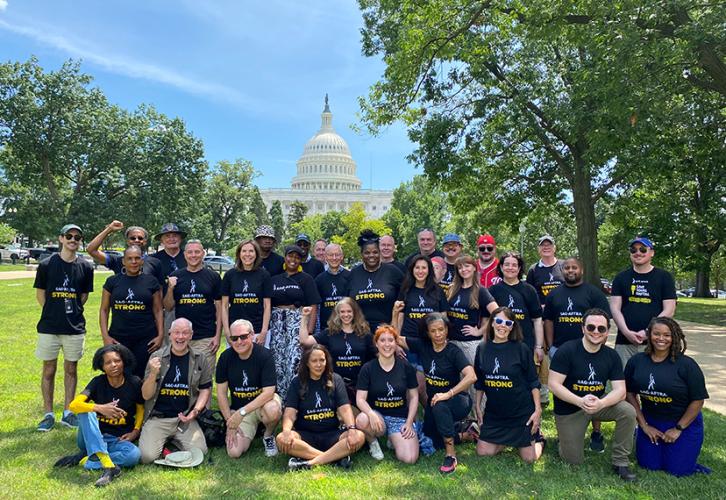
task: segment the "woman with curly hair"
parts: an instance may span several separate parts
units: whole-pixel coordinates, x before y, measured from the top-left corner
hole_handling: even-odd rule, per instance
[[[694,359],[685,355],[687,343],[680,325],[672,318],[658,317],[652,319],[646,331],[647,336],[645,352],[637,354],[628,361],[624,371],[627,393],[626,400],[635,408],[638,425],[636,437],[636,455],[639,466],[652,470],[662,470],[676,476],[686,476],[698,472],[707,473],[711,470],[696,463],[705,437],[701,409],[708,396],[702,371]]]

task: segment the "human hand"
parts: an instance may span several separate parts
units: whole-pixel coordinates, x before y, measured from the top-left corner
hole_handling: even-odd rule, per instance
[[[395,301],[394,306],[394,313],[401,313],[404,309],[405,307],[405,303],[402,301]]]
[[[453,396],[453,392],[451,391],[446,391],[448,392],[440,393],[436,393],[431,399],[431,407],[435,406],[438,402],[443,401],[450,400]]]
[[[526,425],[532,425],[531,432],[532,435],[536,435],[540,427],[541,423],[541,410],[535,410],[526,423]]]
[[[602,407],[602,403],[600,399],[593,395],[586,395],[583,399],[583,404],[582,408],[586,413],[591,414],[597,413]]]
[[[116,344],[119,344],[119,342],[108,335],[104,335],[106,336],[102,336],[102,338],[104,346]]]
[[[682,432],[682,431],[679,430],[675,428],[671,428],[666,431],[663,436],[663,439],[665,443],[674,443],[680,436]]]
[[[125,227],[124,226],[123,222],[117,220],[113,220],[107,227],[111,232],[115,232],[123,229]]]
[[[385,428],[385,425],[383,421],[375,412],[368,413],[370,427],[374,434],[378,435],[382,434]]]
[[[94,404],[94,411],[108,418],[113,419],[119,419],[126,416],[127,412],[118,406],[118,400],[114,399],[113,401],[108,403],[102,404]]]
[[[214,353],[216,353],[220,345],[220,339],[219,335],[211,338],[209,346],[209,352]]]
[[[292,431],[288,430],[282,432],[279,436],[278,444],[279,446],[279,451],[285,454],[289,454],[289,452],[293,444],[294,440],[294,436]]]
[[[266,340],[267,332],[268,331],[263,331],[265,332],[261,332],[255,337],[254,342],[259,345],[264,345]]]
[[[132,442],[137,440],[140,434],[140,429],[134,429],[128,433],[123,434],[119,439],[121,441],[127,441]]]
[[[168,288],[172,289],[177,285],[177,281],[179,279],[175,276],[170,276],[167,278]]]
[[[308,317],[311,315],[312,311],[312,307],[308,306],[304,306],[306,307],[303,307],[301,312],[302,316],[307,318]]]
[[[643,426],[642,425],[641,429],[646,435],[652,443],[657,445],[659,439],[664,440],[665,434],[656,428],[647,424]]]
[[[401,432],[402,437],[405,439],[412,439],[417,437],[416,433],[414,429],[413,423],[407,421],[402,427],[400,432]]]
[[[634,336],[636,343],[640,345],[641,344],[645,341],[647,337],[647,333],[643,330],[638,330],[640,331],[634,332]]]
[[[237,411],[233,411],[229,418],[226,421],[227,429],[231,429],[235,430],[239,427],[243,420],[243,416]]]
[[[159,373],[161,366],[161,359],[158,357],[153,357],[149,359],[148,365],[152,374],[156,375]]]
[[[178,415],[179,420],[183,423],[187,423],[192,421],[198,416],[199,412],[197,409],[193,408],[187,415],[181,412]]]
[[[539,366],[541,364],[545,356],[544,349],[540,347],[539,348],[535,348],[534,352],[535,358],[536,356],[537,363],[535,363]]]
[[[161,336],[156,337],[147,343],[148,347],[147,352],[152,353],[156,351],[162,346],[164,337],[163,338],[163,335]]]
[[[465,336],[476,337],[481,337],[482,333],[479,329],[474,326],[470,325],[465,325],[461,329]]]
[[[401,359],[407,359],[407,355],[405,350],[399,346],[397,346],[396,351],[396,356],[397,356]]]
[[[360,431],[356,429],[348,429],[346,432],[346,440],[347,448],[350,450],[354,450],[356,447],[355,439],[357,435]]]

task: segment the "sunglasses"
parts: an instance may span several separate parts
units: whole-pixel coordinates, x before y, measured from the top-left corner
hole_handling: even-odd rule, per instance
[[[504,325],[511,328],[512,327],[514,323],[512,320],[504,319],[497,317],[498,318],[494,318],[494,322],[498,325]]]
[[[246,340],[250,338],[251,336],[251,334],[246,334],[244,335],[230,336],[230,341],[232,342],[236,342],[240,340]]]
[[[146,239],[142,236],[129,236],[127,239],[130,241],[143,241]]]
[[[588,332],[595,332],[597,329],[597,332],[602,334],[607,332],[608,330],[607,326],[601,325],[587,324],[586,323],[585,328]]]
[[[494,251],[495,247],[493,246],[479,246],[478,249],[481,252],[490,252]]]
[[[81,241],[82,240],[82,236],[77,234],[75,235],[71,233],[68,233],[64,234],[65,239],[69,241],[73,240],[77,241]]]
[[[638,252],[638,251],[643,254],[647,253],[648,251],[649,250],[645,247],[641,246],[639,247],[630,247],[629,251],[630,251],[631,254],[634,254]]]

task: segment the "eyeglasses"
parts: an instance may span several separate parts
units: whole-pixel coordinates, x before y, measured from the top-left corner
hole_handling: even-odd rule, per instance
[[[481,252],[490,252],[494,251],[495,247],[493,246],[479,246],[478,249]]]
[[[647,253],[648,251],[649,250],[645,247],[641,246],[639,247],[630,247],[629,251],[630,251],[631,254],[634,254],[638,252],[638,251],[643,254]]]
[[[69,241],[73,240],[78,241],[82,240],[82,236],[77,234],[67,233],[65,234],[64,235],[65,239]]]
[[[244,334],[246,335],[230,336],[230,341],[232,342],[236,342],[240,340],[246,340],[250,338],[251,336],[251,334]]]
[[[597,329],[597,332],[602,334],[607,332],[608,330],[607,326],[601,325],[587,324],[586,323],[585,328],[588,332],[595,332]]]
[[[130,241],[144,241],[145,239],[145,237],[141,236],[129,236],[127,239]]]
[[[504,325],[507,327],[511,327],[515,324],[512,320],[504,319],[497,317],[498,318],[494,318],[494,322],[498,325]]]

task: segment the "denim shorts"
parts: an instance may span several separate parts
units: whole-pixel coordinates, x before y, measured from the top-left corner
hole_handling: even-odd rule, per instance
[[[389,436],[396,433],[400,433],[402,428],[406,422],[405,418],[390,416],[382,416],[384,422],[386,426],[386,435]]]

